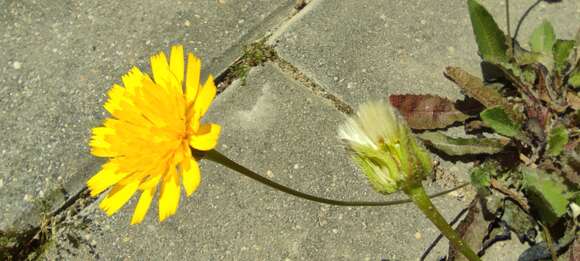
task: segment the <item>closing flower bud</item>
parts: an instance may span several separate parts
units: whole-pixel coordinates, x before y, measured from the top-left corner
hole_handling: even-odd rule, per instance
[[[349,145],[354,160],[361,168],[377,192],[386,194],[394,192],[406,186],[420,182],[431,172],[432,166],[429,154],[417,141],[403,119],[396,113],[394,108],[385,101],[375,101],[362,104],[354,117],[349,117],[345,123],[339,127],[338,136]]]

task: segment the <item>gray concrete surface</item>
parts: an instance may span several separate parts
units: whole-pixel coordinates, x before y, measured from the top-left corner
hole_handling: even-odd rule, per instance
[[[283,28],[275,36],[276,48],[282,58],[299,68],[302,72],[322,86],[352,105],[358,104],[369,99],[379,99],[388,94],[403,93],[428,93],[441,95],[454,99],[461,98],[459,90],[443,76],[444,68],[449,65],[459,66],[474,74],[479,74],[479,59],[465,1],[365,1],[347,0],[345,1],[315,1]],[[580,26],[580,5],[578,1],[564,1],[557,4],[549,4],[543,3],[531,13],[522,28],[519,39],[524,39],[526,43],[530,32],[545,18],[549,18],[557,30],[558,35],[571,39]],[[504,1],[488,0],[482,2],[496,17],[501,27],[505,27],[505,12]],[[515,30],[515,21],[534,0],[511,1],[512,30]]]
[[[104,260],[136,259],[159,260],[377,260],[384,258],[391,260],[415,260],[438,234],[433,226],[414,208],[407,205],[388,207],[364,208],[327,206],[291,197],[257,183],[224,168],[204,161],[202,165],[203,180],[199,191],[189,198],[183,200],[177,214],[166,222],[158,225],[156,208],[152,208],[144,223],[137,226],[128,226],[136,200],[112,218],[108,218],[93,204],[83,215],[93,218],[86,228],[58,233],[57,247],[51,247],[45,258],[50,259],[94,259],[91,249]],[[345,118],[327,102],[289,79],[273,65],[252,69],[246,86],[234,84],[218,97],[209,114],[208,121],[223,124],[223,135],[220,140],[219,150],[244,165],[277,181],[314,194],[339,199],[384,200],[385,198],[371,190],[362,174],[349,160],[344,149],[336,140],[336,128]],[[466,204],[449,196],[434,201],[450,219]],[[66,233],[85,238],[89,244],[74,248],[66,239]],[[443,241],[433,255],[444,255],[446,245]],[[430,186],[430,190],[439,190],[438,186]],[[400,198],[400,194],[390,198]]]
[[[271,30],[291,13],[294,2],[290,0],[235,1],[231,0],[209,1],[36,1],[32,0],[16,1],[0,0],[0,123],[0,216],[0,231],[19,229],[27,225],[38,223],[39,212],[50,210],[67,196],[63,191],[73,195],[96,170],[102,162],[88,155],[88,141],[91,128],[99,124],[105,114],[101,106],[108,90],[133,65],[146,65],[150,55],[161,50],[167,50],[171,44],[180,43],[197,54],[204,62],[204,71],[218,74],[241,54],[240,46]]]
[[[445,65],[456,65],[478,75],[478,57],[464,1],[354,1],[314,0],[289,20],[294,0],[122,1],[117,2],[0,0],[0,215],[0,231],[17,229],[29,224],[38,224],[39,213],[57,206],[66,196],[78,190],[103,162],[88,155],[88,141],[91,127],[98,126],[106,115],[102,106],[108,90],[133,64],[147,70],[149,55],[180,42],[203,59],[205,72],[216,74],[223,71],[240,53],[240,46],[269,32],[275,32],[271,40],[280,56],[321,87],[353,106],[369,99],[380,99],[391,93],[432,93],[459,99],[462,95],[441,75]],[[143,225],[129,226],[136,199],[110,219],[92,203],[80,215],[60,225],[43,258],[72,260],[117,259],[259,260],[416,260],[437,234],[434,227],[411,206],[380,208],[350,208],[325,206],[297,199],[272,190],[213,164],[204,162],[202,166],[203,184],[193,196],[182,200],[176,215],[162,224],[157,223],[156,207],[152,208]],[[253,69],[245,86],[235,83],[219,96],[210,111],[209,120],[221,123],[224,127],[219,149],[237,161],[277,181],[314,194],[345,199],[384,200],[372,191],[360,173],[350,162],[335,137],[336,127],[344,117],[330,102],[317,96],[273,64]],[[553,22],[559,35],[570,38],[580,25],[580,6],[576,0],[557,4],[541,4],[526,21],[518,39],[526,39],[535,25],[546,16]],[[434,200],[448,218],[453,217],[466,203],[451,197]],[[484,0],[503,26],[503,1]],[[532,0],[512,1],[512,17],[518,17]],[[465,164],[445,164],[445,169],[464,179]],[[445,239],[426,260],[432,260],[447,253]],[[436,191],[442,188],[431,184],[428,190]]]

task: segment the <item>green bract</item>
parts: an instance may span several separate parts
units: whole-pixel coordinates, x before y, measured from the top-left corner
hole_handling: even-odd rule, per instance
[[[369,102],[361,105],[356,115],[348,119],[339,129],[339,137],[348,143],[355,161],[361,168],[377,192],[386,194],[394,192],[409,184],[420,182],[431,172],[432,166],[430,157],[426,150],[419,144],[404,121],[395,113],[394,108],[385,102]]]

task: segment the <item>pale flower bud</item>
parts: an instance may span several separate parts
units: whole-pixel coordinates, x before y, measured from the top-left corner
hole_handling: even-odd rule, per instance
[[[433,170],[429,154],[416,139],[403,119],[396,113],[394,108],[385,101],[372,101],[361,105],[355,116],[349,117],[346,122],[339,127],[338,136],[350,146],[353,158],[366,175],[373,186],[378,192],[386,194],[394,192],[409,184],[420,182]]]

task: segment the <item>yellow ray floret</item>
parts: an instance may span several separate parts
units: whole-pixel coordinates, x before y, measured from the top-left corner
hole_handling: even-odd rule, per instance
[[[202,151],[208,151],[216,147],[221,129],[220,125],[200,122],[216,95],[216,88],[211,74],[203,85],[200,81],[201,61],[189,52],[187,56],[187,65],[184,61],[184,51],[182,46],[173,46],[168,60],[164,53],[159,53],[151,57],[151,69],[153,78],[134,67],[122,78],[123,86],[115,84],[108,93],[109,97],[104,107],[112,116],[105,120],[103,126],[94,128],[90,145],[92,154],[99,157],[106,157],[110,160],[86,183],[93,197],[112,187],[99,206],[109,215],[115,214],[137,191],[142,191],[131,222],[133,224],[142,222],[157,191],[159,191],[159,220],[162,221],[174,214],[179,204],[182,183],[188,197],[197,189],[201,181],[199,166],[191,152],[190,147]]]

